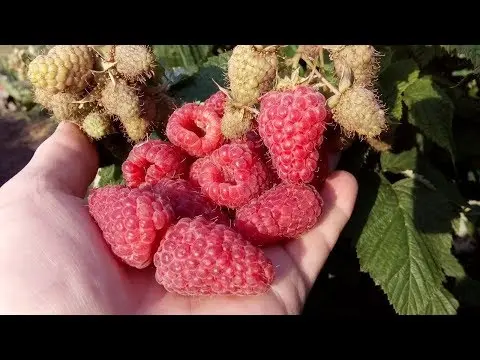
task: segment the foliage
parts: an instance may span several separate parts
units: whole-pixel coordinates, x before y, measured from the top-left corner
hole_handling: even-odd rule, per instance
[[[392,149],[380,153],[358,138],[343,154],[339,166],[355,175],[359,185],[359,192],[354,213],[339,242],[352,244],[358,259],[358,270],[368,275],[398,314],[455,314],[464,306],[478,305],[474,295],[480,288],[480,268],[477,250],[459,251],[458,243],[468,237],[476,244],[479,232],[480,140],[480,119],[479,84],[480,46],[452,45],[383,46],[375,46],[381,54],[381,69],[377,85],[378,93],[388,110],[390,128],[389,141]],[[154,50],[162,66],[170,94],[179,102],[203,101],[221,86],[225,86],[225,75],[230,47],[224,47],[221,53],[212,45],[186,46],[155,45]],[[118,165],[112,165],[99,171],[99,180],[102,184],[123,182]],[[325,77],[332,82],[336,82],[333,66],[327,57],[325,61]],[[282,56],[294,57],[296,45],[282,48]]]

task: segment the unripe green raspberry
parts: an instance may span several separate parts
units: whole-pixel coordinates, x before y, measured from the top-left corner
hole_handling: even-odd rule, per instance
[[[123,118],[133,118],[141,116],[141,104],[136,90],[128,85],[123,79],[116,79],[115,83],[110,81],[105,85],[101,93],[100,104],[111,114]]]
[[[341,46],[336,49],[330,51],[331,56],[337,75],[341,76],[345,69],[347,67],[351,69],[353,77],[353,83],[360,86],[371,87],[376,80],[379,71],[378,52],[370,45],[350,45],[346,46]]]
[[[52,94],[46,90],[41,88],[38,88],[34,89],[34,101],[42,106],[46,109],[51,111],[52,109],[51,103],[52,101]]]
[[[116,68],[118,72],[128,80],[137,81],[142,81],[153,76],[153,72],[155,64],[155,60],[154,55],[148,47],[143,45],[117,45],[114,49],[114,61],[116,61]]]
[[[120,117],[119,119],[123,126],[125,132],[131,140],[135,143],[137,143],[143,140],[148,136],[150,124],[144,117],[137,116],[139,117],[124,118]]]
[[[251,126],[253,118],[253,114],[249,111],[243,108],[238,108],[234,106],[228,99],[225,105],[224,115],[221,122],[221,130],[223,135],[228,139],[236,139],[240,138],[247,133]]]
[[[40,55],[30,62],[28,72],[28,78],[36,88],[45,89],[52,93],[67,91],[74,93],[80,92],[86,88],[92,75],[91,71],[94,65],[94,56],[88,46],[84,45],[56,45],[45,55]]]
[[[334,120],[338,122],[347,133],[356,133],[361,136],[372,138],[378,136],[386,127],[386,116],[382,104],[379,103],[375,94],[370,90],[366,88],[358,86],[352,86],[341,94],[336,105],[332,111]]]
[[[250,106],[257,103],[259,97],[273,88],[274,83],[278,67],[278,61],[276,51],[268,50],[256,50],[254,46],[250,45],[237,45],[234,49],[228,63],[228,76],[232,99],[240,105],[246,106]]]
[[[86,116],[83,121],[82,126],[83,131],[94,140],[98,140],[114,132],[113,131],[112,121],[110,117],[97,111],[93,111]]]
[[[58,121],[74,122],[79,124],[82,120],[86,112],[88,111],[86,107],[80,108],[80,104],[74,102],[80,100],[80,97],[74,94],[68,93],[58,93],[52,96],[50,105],[54,116]]]

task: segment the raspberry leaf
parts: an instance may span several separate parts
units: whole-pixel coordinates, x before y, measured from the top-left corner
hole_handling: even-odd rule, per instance
[[[166,68],[181,67],[188,69],[193,69],[203,64],[212,53],[213,45],[154,45],[153,48],[154,53],[161,64]]]
[[[182,86],[173,86],[171,89],[175,97],[184,103],[199,101],[204,101],[214,93],[218,91],[219,89],[215,83],[225,88],[225,78],[224,74],[225,72],[224,68],[226,63],[228,63],[228,58],[226,54],[222,59],[207,61],[204,65],[200,67],[199,71],[182,83]]]
[[[389,172],[397,174],[402,174],[406,175],[410,172],[423,179],[425,185],[439,191],[451,201],[456,204],[465,205],[466,201],[463,197],[454,183],[448,181],[446,177],[421,154],[414,148],[414,149],[397,154],[386,152],[382,153],[380,160],[382,169],[385,172]]]
[[[435,292],[422,315],[451,315],[456,314],[456,311],[459,305],[459,303],[452,294],[447,291],[443,286]]]
[[[123,178],[121,168],[121,166],[114,164],[107,166],[99,169],[98,174],[98,181],[96,187],[102,187],[108,185],[123,184]]]
[[[469,59],[472,63],[474,67],[479,67],[480,65],[480,45],[443,45],[444,48],[450,53],[454,53],[457,55],[465,57]]]
[[[451,205],[445,197],[427,187],[419,181],[407,178],[392,184],[381,175],[377,175],[380,179],[376,198],[357,243],[357,253],[362,271],[368,272],[377,285],[385,292],[390,302],[398,314],[455,314],[459,303],[442,287],[447,275],[460,273],[459,269],[452,265],[456,260],[450,252],[452,244],[449,223],[453,213]]]
[[[399,121],[401,119],[403,112],[402,96],[407,87],[415,82],[419,77],[419,68],[415,61],[411,59],[408,59],[397,61],[389,65],[381,74],[379,80],[382,91],[382,95],[389,109],[389,113],[394,119]]]
[[[438,145],[451,153],[452,157],[454,151],[453,147],[452,122],[454,106],[447,94],[428,77],[422,77],[406,88],[404,94],[403,99],[408,108],[408,121],[420,129],[428,137]]]

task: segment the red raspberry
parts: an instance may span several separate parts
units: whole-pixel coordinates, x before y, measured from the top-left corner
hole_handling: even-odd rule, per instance
[[[194,103],[189,103],[174,111],[170,117],[166,127],[166,134],[169,140],[175,145],[180,147],[192,156],[201,157],[209,154],[223,144],[224,138],[221,132],[221,118],[212,107],[207,107],[203,105],[199,105]]]
[[[201,193],[192,185],[184,179],[171,179],[165,178],[160,180],[155,185],[146,185],[139,188],[143,189],[145,188],[149,189],[160,196],[160,197],[169,201],[173,208],[177,219],[184,218],[193,218],[197,216],[203,215],[206,219],[230,225],[230,221],[217,205]]]
[[[322,212],[323,201],[319,194],[314,187],[306,184],[292,184],[282,183],[266,191],[259,197],[254,199],[244,206],[237,210],[235,224],[236,229],[253,244],[257,246],[266,246],[276,244],[285,240],[298,237],[315,226]]]
[[[190,170],[190,178],[193,184],[198,184],[203,194],[204,194],[220,206],[225,206],[233,209],[241,206],[245,204],[251,199],[258,196],[268,187],[267,174],[267,169],[260,157],[245,144],[235,144],[226,144],[216,150],[208,157],[197,160],[192,166]]]
[[[326,99],[321,93],[307,86],[299,86],[292,90],[278,91],[271,91],[261,99],[260,113],[258,117],[258,123],[259,133],[268,149],[274,166],[279,176],[284,182],[295,183],[307,183],[312,181],[319,157],[318,150],[323,141],[323,135],[325,128],[325,122],[327,118]]]
[[[174,213],[170,204],[158,196],[149,191],[136,188],[129,188],[123,185],[111,185],[94,189],[89,196],[88,203],[90,213],[102,232],[104,239],[110,246],[114,254],[130,266],[140,269],[150,266],[154,254],[158,247],[161,239],[174,218]]]
[[[161,140],[149,140],[133,147],[126,160],[122,165],[122,172],[127,186],[133,187],[137,187],[145,183],[154,184],[159,180],[166,177],[171,178],[183,177],[188,175],[188,155],[178,147]]]
[[[183,295],[195,296],[204,295],[255,295],[268,291],[274,278],[274,269],[272,263],[261,250],[248,243],[241,235],[228,226],[211,222],[202,217],[198,217],[193,219],[185,218],[179,220],[176,224],[169,228],[154,257],[154,264],[156,268],[156,279],[158,283],[164,286],[167,291]]]
[[[211,96],[204,102],[204,106],[209,107],[210,107],[215,110],[215,112],[220,116],[218,117],[222,118],[224,114],[224,109],[226,101],[226,95],[222,91],[218,91]]]

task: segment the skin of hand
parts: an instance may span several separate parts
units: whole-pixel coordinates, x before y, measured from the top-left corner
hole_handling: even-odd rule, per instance
[[[94,147],[75,125],[61,122],[54,134],[40,145],[29,163],[15,176],[0,188],[0,217],[1,227],[0,252],[0,314],[297,314],[301,313],[309,291],[352,213],[357,194],[357,182],[353,176],[343,171],[333,171],[321,191],[325,206],[318,226],[300,238],[283,245],[264,250],[275,266],[276,279],[270,291],[259,296],[239,297],[228,296],[216,297],[184,297],[168,293],[154,280],[154,268],[139,270],[129,268],[113,256],[103,239],[99,229],[90,216],[85,197],[89,185],[95,177],[98,166],[98,158]]]

